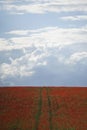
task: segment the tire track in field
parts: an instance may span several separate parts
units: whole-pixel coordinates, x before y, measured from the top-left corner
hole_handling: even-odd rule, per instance
[[[49,111],[49,123],[50,127],[49,125],[50,129],[51,130],[53,130],[52,117],[52,113],[51,104],[52,106],[51,101],[49,92],[49,88],[46,88],[47,93],[47,97],[49,110],[48,113]]]
[[[40,119],[41,114],[42,110],[42,88],[40,88],[39,96],[38,107],[38,111],[36,115],[36,121],[34,130],[38,130]]]

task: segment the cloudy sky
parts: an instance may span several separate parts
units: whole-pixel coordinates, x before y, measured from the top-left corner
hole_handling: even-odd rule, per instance
[[[87,0],[0,0],[0,86],[26,85],[35,86],[73,86],[87,86]]]

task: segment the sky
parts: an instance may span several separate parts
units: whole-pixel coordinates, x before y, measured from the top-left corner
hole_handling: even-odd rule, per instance
[[[0,86],[87,86],[87,0],[0,0]]]

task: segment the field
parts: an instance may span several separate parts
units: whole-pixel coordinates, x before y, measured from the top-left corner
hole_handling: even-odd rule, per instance
[[[0,90],[0,130],[87,130],[87,88],[83,87],[1,87]]]

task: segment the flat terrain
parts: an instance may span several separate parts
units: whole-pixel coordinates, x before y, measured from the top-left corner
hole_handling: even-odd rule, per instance
[[[0,90],[0,130],[87,130],[87,88],[83,87],[1,87]]]

